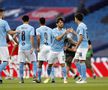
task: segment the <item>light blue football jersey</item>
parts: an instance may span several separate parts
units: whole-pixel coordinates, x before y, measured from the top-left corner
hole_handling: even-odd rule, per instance
[[[7,32],[8,30],[9,32],[10,28],[7,21],[0,19],[0,47],[7,46],[6,38]]]
[[[64,45],[64,43],[65,35],[60,41],[56,40],[56,37],[62,35],[66,30],[67,29],[58,30],[58,28],[54,28],[53,31],[53,41],[51,46],[51,50],[56,51],[54,52],[58,52],[63,51]]]
[[[44,25],[45,26],[41,26],[38,28],[36,30],[37,35],[41,35],[40,36],[41,41],[40,39],[40,45],[44,45],[43,44],[47,45],[51,45],[52,41],[52,29]]]
[[[19,37],[18,41],[19,39],[19,50],[30,50],[32,47],[30,40],[30,36],[34,36],[34,29],[31,25],[27,24],[23,24],[19,26],[18,26],[16,30],[19,30],[20,32]]]
[[[87,30],[87,26],[83,23],[82,22],[78,25],[77,29],[76,33],[77,31],[77,37],[79,41],[79,36],[82,35],[83,37],[83,39],[80,45],[78,46],[81,48],[88,48],[88,39]]]

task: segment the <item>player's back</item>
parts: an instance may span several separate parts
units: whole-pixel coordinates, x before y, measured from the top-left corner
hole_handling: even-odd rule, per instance
[[[0,46],[6,46],[7,45],[6,41],[6,37],[7,33],[6,33],[9,29],[10,31],[10,28],[8,24],[5,20],[0,19]]]
[[[24,50],[30,50],[31,49],[31,45],[30,38],[31,35],[34,36],[34,29],[31,25],[27,24],[22,24],[24,25],[20,25],[18,28],[17,26],[17,30],[20,30],[19,39],[19,49]]]
[[[77,31],[78,37],[78,41],[79,39],[80,34],[82,34],[83,38],[82,43],[81,41],[80,47],[86,47],[84,48],[88,47],[88,40],[87,31],[87,27],[84,23],[80,23],[78,26]]]
[[[45,26],[40,26],[40,27],[36,29],[37,34],[40,35],[40,40],[41,38],[40,43],[41,45],[46,44],[47,45],[51,45],[52,39],[52,29],[44,25]]]

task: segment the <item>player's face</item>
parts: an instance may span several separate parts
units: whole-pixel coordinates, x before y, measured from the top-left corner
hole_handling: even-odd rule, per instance
[[[60,20],[57,24],[57,27],[62,28],[63,28],[64,24],[64,22]]]
[[[4,17],[4,12],[0,12],[0,16]]]

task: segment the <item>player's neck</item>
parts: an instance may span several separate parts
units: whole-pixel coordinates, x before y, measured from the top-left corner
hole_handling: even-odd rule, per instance
[[[57,26],[58,30],[62,30],[62,28],[58,27]]]
[[[29,22],[25,22],[22,24],[29,24]]]
[[[0,19],[2,19],[2,16],[0,16]]]
[[[78,21],[77,24],[79,25],[81,22],[82,21]]]
[[[40,26],[45,26],[45,24],[40,24]]]

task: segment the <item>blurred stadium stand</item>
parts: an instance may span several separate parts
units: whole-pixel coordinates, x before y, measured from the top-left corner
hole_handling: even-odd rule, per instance
[[[94,50],[95,56],[108,56],[107,51],[108,53],[108,39],[107,41],[108,36],[107,32],[108,28],[108,0],[0,0],[0,7],[7,9],[5,14],[6,18],[5,18],[9,23],[12,29],[15,29],[19,24],[20,26],[21,22],[20,17],[25,14],[28,14],[28,16],[31,12],[33,15],[34,11],[36,15],[37,13],[35,12],[39,12],[38,15],[40,12],[39,10],[41,9],[45,11],[45,9],[56,8],[56,9],[61,8],[65,10],[68,10],[64,8],[67,8],[68,6],[68,9],[72,8],[79,8],[82,1],[85,9],[83,13],[86,15],[84,21],[87,25],[88,26],[88,30],[89,36],[92,42]],[[65,27],[72,27],[76,29],[76,25],[73,22],[73,17],[75,12],[74,11],[72,12],[73,9],[71,9],[67,14],[64,12],[66,14],[64,14],[58,11],[60,13],[57,15],[63,15],[65,19],[66,22]],[[57,17],[55,14],[55,18],[48,20],[47,25],[53,28],[54,26],[55,28],[55,19]],[[32,25],[36,28],[38,27],[38,21],[32,19],[30,23]],[[106,53],[103,53],[104,52]]]
[[[2,1],[1,5],[6,8],[15,7],[28,7],[26,6],[31,7],[29,6],[34,7],[41,7],[39,6],[46,7],[68,7],[66,6],[70,7],[74,6],[78,6],[80,2],[78,1],[85,1],[85,6],[87,7],[91,6],[91,5],[96,3],[100,1],[103,1],[101,0],[67,0],[69,1],[65,0],[22,0],[24,1],[20,0],[2,0]]]

